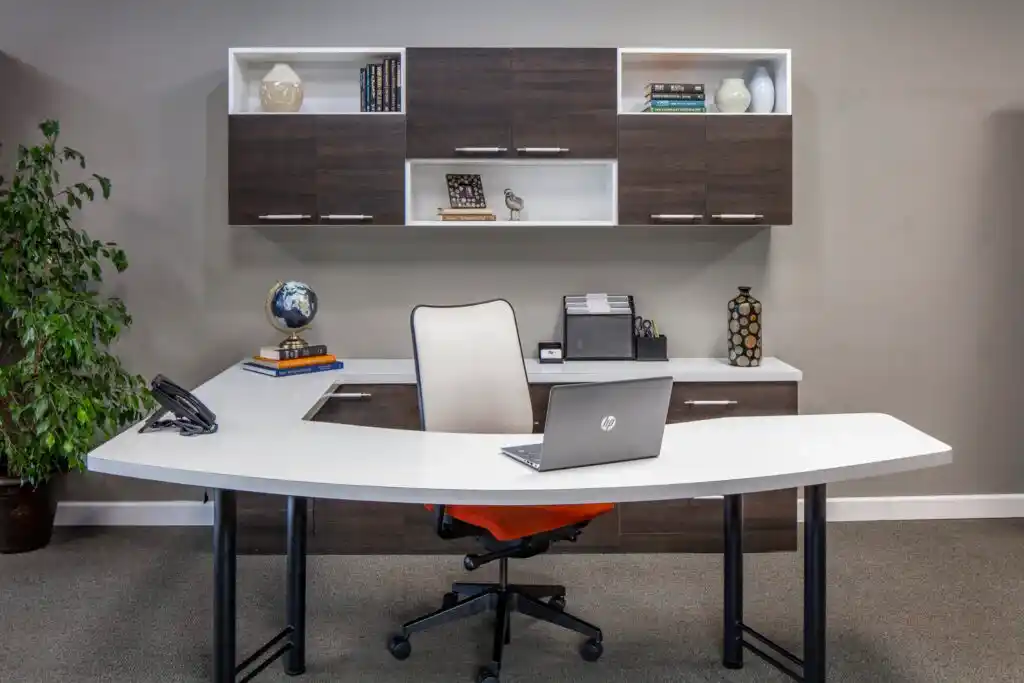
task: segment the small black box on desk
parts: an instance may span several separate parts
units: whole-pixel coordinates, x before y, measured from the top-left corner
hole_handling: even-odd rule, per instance
[[[667,337],[663,335],[660,336],[650,337],[639,336],[635,338],[636,352],[636,361],[668,361],[667,348]]]

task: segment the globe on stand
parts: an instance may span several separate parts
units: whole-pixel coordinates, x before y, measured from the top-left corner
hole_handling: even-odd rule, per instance
[[[266,301],[265,310],[269,322],[276,330],[290,335],[279,344],[280,348],[293,349],[307,347],[308,343],[300,337],[299,333],[310,327],[317,313],[318,307],[318,299],[316,293],[306,284],[295,281],[276,282],[270,290]]]

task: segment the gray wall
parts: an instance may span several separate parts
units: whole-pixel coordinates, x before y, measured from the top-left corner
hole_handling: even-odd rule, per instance
[[[137,324],[119,349],[133,368],[147,375],[160,371],[195,384],[277,336],[264,322],[261,300],[277,277],[311,282],[324,302],[315,335],[346,357],[410,356],[407,313],[414,304],[504,296],[517,307],[527,348],[552,335],[560,293],[590,290],[633,292],[671,339],[673,356],[721,355],[724,304],[738,284],[753,284],[767,310],[766,350],[804,369],[802,411],[888,411],[954,444],[959,460],[934,472],[855,483],[832,493],[871,496],[1024,491],[1019,355],[1022,312],[1013,304],[1023,279],[1016,272],[1024,175],[1023,3],[1006,0],[775,0],[681,0],[599,4],[591,1],[474,3],[221,1],[37,0],[31,4],[4,0],[0,24],[0,138],[19,139],[44,115],[61,118],[67,138],[115,183],[113,203],[89,209],[84,226],[125,246],[133,266],[111,286],[126,298]],[[486,231],[386,229],[239,229],[226,226],[226,62],[230,46],[365,45],[529,45],[791,47],[794,55],[795,225],[771,230]],[[71,488],[76,497],[182,497],[191,491],[91,476]]]

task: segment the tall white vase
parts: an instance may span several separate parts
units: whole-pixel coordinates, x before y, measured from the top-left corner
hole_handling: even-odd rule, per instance
[[[774,111],[776,94],[774,83],[767,70],[764,66],[758,66],[751,80],[749,89],[751,94],[751,111],[755,113],[770,113]]]
[[[732,113],[744,113],[751,103],[751,95],[742,78],[725,78],[721,83],[715,94],[715,104],[719,112]]]
[[[304,96],[304,90],[302,82],[297,73],[288,64],[278,63],[262,78],[260,89],[260,95],[261,107],[264,112],[298,112],[301,108]]]

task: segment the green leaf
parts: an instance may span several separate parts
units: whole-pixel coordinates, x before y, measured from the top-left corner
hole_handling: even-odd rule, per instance
[[[102,191],[102,195],[104,199],[109,199],[111,192],[112,187],[111,182],[108,178],[101,176],[97,174],[93,174],[93,177],[99,182]]]
[[[49,449],[54,446],[56,440],[54,434],[51,432],[46,434],[45,440],[46,448]]]
[[[92,187],[83,182],[80,182],[75,184],[76,189],[82,194],[89,198],[90,202],[95,199],[95,193]]]
[[[79,407],[77,413],[77,418],[79,423],[84,425],[88,423],[89,419],[88,415],[84,408]]]
[[[60,130],[60,125],[58,121],[54,120],[44,120],[39,126],[40,129],[45,137],[50,138],[55,138],[59,136]]]

